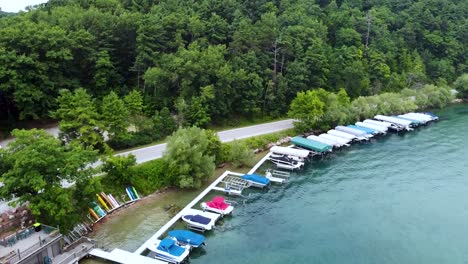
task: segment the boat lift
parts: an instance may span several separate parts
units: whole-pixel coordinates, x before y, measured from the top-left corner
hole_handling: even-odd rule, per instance
[[[271,182],[280,183],[284,183],[288,181],[291,173],[277,170],[268,169],[265,174],[266,178],[268,178]]]
[[[224,185],[224,189],[223,187],[213,187],[213,190],[216,190],[224,192],[229,195],[231,195],[242,196],[242,192],[244,189],[249,187],[249,183],[245,180],[239,177],[239,176],[227,175],[220,183]]]

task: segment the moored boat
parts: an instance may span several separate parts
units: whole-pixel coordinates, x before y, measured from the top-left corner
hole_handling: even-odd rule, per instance
[[[177,264],[185,261],[189,255],[189,246],[181,246],[177,245],[175,240],[170,238],[165,238],[157,242],[157,244],[153,247],[147,248],[152,251],[156,254],[155,258]]]
[[[206,237],[202,235],[194,233],[194,232],[187,230],[172,230],[168,232],[168,236],[176,240],[177,243],[182,246],[188,245],[191,247],[196,248],[205,245],[205,243]]]
[[[246,174],[240,177],[248,182],[249,182],[250,186],[254,187],[263,188],[267,186],[270,182],[270,180],[265,177],[261,176],[257,174]]]
[[[201,208],[204,210],[210,211],[223,215],[227,215],[232,213],[234,209],[235,208],[231,205],[225,202],[225,198],[221,196],[215,196],[212,201],[205,202],[201,203]]]

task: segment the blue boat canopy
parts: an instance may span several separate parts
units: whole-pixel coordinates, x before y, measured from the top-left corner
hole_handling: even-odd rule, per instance
[[[205,241],[206,239],[203,235],[197,234],[188,230],[173,230],[168,232],[168,236],[175,238],[179,241],[186,244],[192,245],[197,247],[202,245]]]
[[[311,150],[319,152],[324,152],[328,151],[332,149],[332,146],[316,141],[297,136],[293,138],[292,137],[291,141],[294,145],[305,148]]]
[[[241,178],[245,180],[251,181],[255,181],[254,182],[266,185],[269,184],[270,180],[262,176],[255,174],[246,174],[241,177]]]
[[[167,238],[163,238],[165,239],[161,240],[157,248],[158,249],[167,252],[172,255],[175,256],[181,256],[185,251],[185,249],[179,246],[175,245],[175,241],[173,239]]]
[[[367,133],[368,134],[372,134],[376,133],[376,131],[372,129],[360,126],[354,125],[349,125],[346,127],[355,128],[353,129],[358,129]]]

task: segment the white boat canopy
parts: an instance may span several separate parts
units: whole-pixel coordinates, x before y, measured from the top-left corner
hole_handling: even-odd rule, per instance
[[[362,137],[367,138],[368,136],[368,134],[364,131],[356,129],[349,127],[342,126],[338,126],[334,128],[336,130],[350,134],[355,135],[357,137]]]
[[[380,121],[369,119],[367,119],[362,122],[364,123],[372,124],[376,125],[389,128],[395,125],[389,122],[381,121]]]
[[[388,128],[386,127],[373,124],[369,123],[360,122],[356,122],[355,125],[372,129],[380,133],[386,133],[388,130]]]
[[[314,140],[321,143],[335,147],[339,147],[342,146],[338,143],[324,138],[320,138],[320,137],[313,135],[311,135],[307,137],[307,139]]]
[[[354,135],[339,131],[332,129],[333,130],[329,130],[327,133],[331,135],[343,138],[350,140],[353,140],[358,138]]]
[[[417,120],[423,123],[426,123],[432,121],[432,117],[431,117],[427,115],[416,113],[408,113],[400,116],[405,117],[412,119]]]
[[[318,135],[320,138],[324,138],[328,140],[334,141],[335,142],[341,146],[348,145],[348,144],[351,140],[346,139],[339,137],[334,136],[326,133]]]
[[[378,120],[380,120],[396,124],[406,127],[408,127],[411,125],[412,121],[401,119],[393,117],[381,115],[376,115],[374,118]]]
[[[280,154],[294,156],[302,158],[306,158],[310,155],[310,151],[309,151],[302,149],[298,149],[286,147],[274,146],[271,149],[270,147],[270,152]]]

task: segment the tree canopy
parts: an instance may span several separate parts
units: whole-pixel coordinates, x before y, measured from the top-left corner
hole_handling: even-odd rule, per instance
[[[73,199],[80,196],[84,191],[80,189],[71,190],[62,188],[62,181],[75,182],[81,186],[91,186],[91,179],[94,171],[87,164],[97,161],[97,152],[76,142],[64,145],[57,139],[41,130],[34,129],[29,131],[21,130],[14,130],[13,134],[17,139],[10,143],[6,149],[0,149],[1,178],[4,186],[0,188],[0,198],[9,201],[13,198],[19,198],[14,203],[21,204],[28,203],[32,212],[38,220],[53,225],[59,225],[65,232],[75,225],[80,219],[77,208],[83,207],[79,203],[84,201]]]
[[[131,120],[146,124],[134,116],[149,115],[166,108],[173,114],[177,113],[182,125],[205,126],[210,123],[219,123],[237,116],[249,117],[261,115],[277,116],[286,114],[289,105],[298,92],[319,88],[335,93],[342,87],[351,98],[374,95],[384,92],[398,92],[406,88],[417,88],[443,79],[450,84],[466,71],[468,32],[467,20],[468,2],[455,0],[401,1],[392,0],[366,1],[347,0],[244,1],[203,0],[199,1],[171,0],[154,1],[102,0],[51,0],[25,12],[0,18],[0,120],[40,119],[61,116],[52,115],[60,106],[61,89],[67,89],[72,93],[81,87],[94,99],[98,101],[113,92],[125,101]]]
[[[169,137],[165,153],[163,157],[168,167],[168,172],[172,175],[176,185],[183,188],[197,188],[201,186],[202,182],[213,174],[215,167],[215,157],[213,151],[216,147],[212,145],[217,141],[209,138],[212,137],[212,133],[196,127],[190,127],[177,130],[173,135]],[[219,146],[221,143],[218,138]]]

